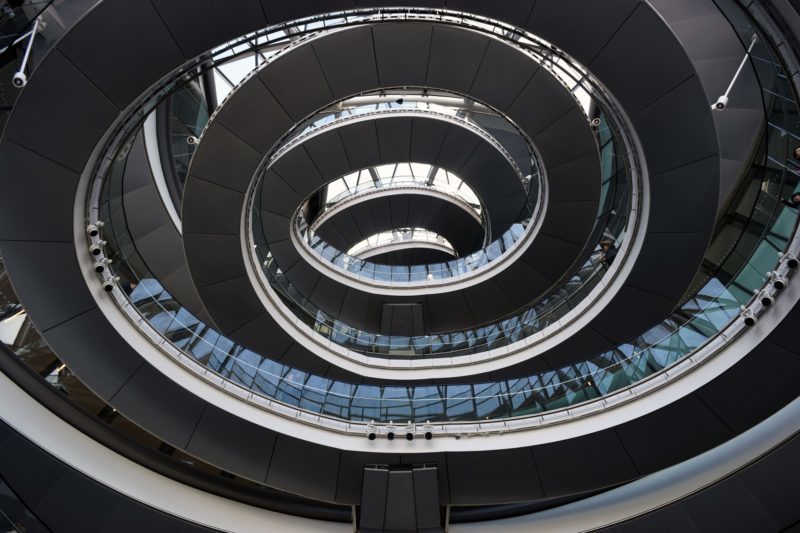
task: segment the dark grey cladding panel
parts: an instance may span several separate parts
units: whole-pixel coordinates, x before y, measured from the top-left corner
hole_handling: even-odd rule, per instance
[[[167,288],[169,293],[201,321],[214,327],[213,319],[209,316],[202,303],[192,280],[189,268],[185,261],[173,272],[160,281]],[[183,256],[183,249],[177,246],[176,252]]]
[[[60,163],[77,172],[81,172],[92,150],[118,112],[118,108],[69,61],[59,51],[53,50],[45,59],[18,100],[5,129],[7,138],[13,140],[47,158]],[[58,87],[58,98],[53,97],[53,87]]]
[[[337,232],[343,237],[347,239],[347,248],[367,237],[377,232],[370,232],[369,219],[365,219],[357,216],[360,214],[347,209],[339,214],[332,221]],[[390,212],[390,206],[393,201],[395,202],[399,199],[391,198],[386,198],[384,204],[384,208]],[[369,204],[362,204],[362,207]],[[393,227],[401,227],[396,225]]]
[[[598,205],[596,201],[570,201],[566,202],[549,202],[547,216],[541,228],[541,232],[551,236],[584,246],[588,244],[586,240],[596,218]]]
[[[214,310],[213,317],[221,333],[227,335],[243,326],[260,314],[263,310],[261,303],[254,293],[248,277],[245,276],[198,288],[198,292],[207,308]]]
[[[166,221],[156,229],[140,237],[135,238],[134,243],[140,255],[153,275],[160,280],[164,280],[173,274],[178,269],[186,263],[180,236],[171,221]],[[172,294],[172,287],[165,284],[165,288]]]
[[[268,26],[260,0],[228,0],[223,8],[213,2],[199,2],[195,0],[171,0],[167,1],[158,1],[153,3],[186,57],[192,57],[239,36]]]
[[[552,258],[563,257],[574,257],[579,252],[581,247],[573,243],[545,235],[540,234],[536,240],[536,254],[529,253],[530,249],[523,256],[521,259],[550,279],[556,280],[564,274],[563,268],[559,265],[554,268]]]
[[[792,440],[770,454],[765,458],[742,472],[741,479],[758,499],[761,506],[768,511],[781,528],[787,528],[798,521],[798,508],[794,498],[787,498],[786,495],[797,494],[800,489],[800,480],[796,474],[796,468],[787,468],[786,465],[797,465],[797,459],[800,455],[800,439],[796,435]]]
[[[220,123],[212,122],[203,134],[201,142],[213,146],[214,150],[198,150],[192,161],[191,170],[192,174],[225,187],[241,192],[246,191],[253,178],[254,171],[263,158],[262,154]]]
[[[443,453],[422,453],[420,454],[409,454],[401,456],[400,464],[423,465],[434,465],[437,467],[438,479],[438,487],[439,501],[441,505],[446,505],[450,500],[450,492],[448,474],[447,454]]]
[[[302,295],[310,295],[322,275],[313,267],[304,261],[300,261],[284,272],[286,276]]]
[[[716,446],[729,439],[734,435],[731,429],[726,426],[711,409],[693,394],[674,402],[646,416],[618,426],[617,432],[640,474],[647,474],[685,460]]]
[[[747,357],[698,392],[698,396],[737,433],[745,431],[761,421],[764,413],[776,412],[798,396],[800,385],[796,377],[800,371],[800,355],[796,354],[769,342],[765,342],[752,350]],[[769,385],[758,388],[758,393],[748,394],[740,386],[744,383],[761,383]],[[742,394],[730,394],[734,390],[742,390]],[[796,331],[796,322],[787,321],[793,324]]]
[[[690,284],[700,265],[710,237],[710,233],[647,233],[647,247],[640,251],[633,269],[628,276],[626,284],[675,300],[679,299]]]
[[[338,131],[334,130],[311,138],[304,142],[303,145],[314,163],[316,168],[321,172],[325,181],[329,181],[340,177],[357,169],[351,168],[344,145]]]
[[[402,223],[408,219],[409,203],[409,196],[391,196],[389,199],[389,208],[391,215],[392,224],[395,228],[400,227]]]
[[[168,531],[172,533],[211,533],[211,530],[193,523],[185,522],[172,515],[167,515],[131,500],[124,500],[116,508],[112,518],[105,526],[101,533],[139,533],[145,531]],[[85,500],[93,507],[81,512],[90,515],[95,504],[91,500]]]
[[[7,483],[14,488],[14,492],[30,508],[36,508],[50,490],[64,475],[64,471],[56,467],[55,459],[37,446],[25,446],[25,440],[3,421],[0,425],[0,472]],[[36,468],[35,474],[31,471]]]
[[[471,13],[502,21],[520,27],[524,27],[530,13],[535,2],[522,1],[518,0],[512,1],[498,2],[495,0],[447,0],[447,9]]]
[[[234,235],[239,233],[241,221],[241,214],[244,198],[242,193],[223,187],[202,179],[193,179],[190,175],[184,194],[182,219],[184,233],[217,233]]]
[[[376,226],[381,227],[391,227],[391,214],[388,209],[384,210],[378,209],[372,209],[373,220],[375,221]]]
[[[608,41],[640,2],[640,0],[616,0],[612,2],[598,2],[594,0],[537,0],[526,26],[528,30],[569,53],[584,65],[588,64]],[[571,23],[565,24],[565,19]]]
[[[294,244],[291,240],[287,239],[286,240],[274,242],[269,245],[275,257],[280,259],[278,260],[278,264],[284,272],[292,268],[301,259]]]
[[[227,471],[259,481],[265,481],[268,467],[276,435],[274,432],[242,419],[212,405],[207,405],[188,444],[187,451]]]
[[[363,91],[363,87],[379,87],[378,78],[371,31],[369,27],[359,27],[352,30],[335,33],[325,38],[324,42],[314,42],[312,45],[334,96],[338,100]]]
[[[341,461],[339,467],[337,492],[336,497],[337,503],[356,505],[361,504],[363,476],[359,476],[357,472],[363,472],[364,467],[368,465],[395,465],[400,464],[400,455],[391,454],[365,453],[352,452],[342,454]]]
[[[511,299],[515,306],[520,307],[530,303],[531,295],[538,294],[542,294],[553,282],[547,278],[523,261],[516,261],[511,265],[501,274],[496,277],[497,282]]]
[[[449,126],[447,122],[414,118],[412,122],[411,160],[417,162],[424,162],[436,160],[447,133]]]
[[[576,102],[573,97],[554,76],[544,69],[539,69],[525,86],[519,96],[510,107],[508,111],[522,130],[532,137],[545,129],[556,121],[567,112],[576,106]]]
[[[385,530],[387,501],[389,496],[387,492],[389,481],[389,469],[382,469],[371,468],[362,471],[361,495],[359,500],[360,510],[358,523],[361,531],[369,532]]]
[[[62,476],[50,487],[47,493],[33,510],[39,520],[56,528],[68,525],[64,530],[81,531],[101,531],[110,520],[116,508],[119,496],[99,483],[90,481],[76,471],[71,469],[64,471]]]
[[[319,14],[321,12],[332,12],[357,8],[355,0],[325,0],[324,4],[317,0],[295,0],[291,2],[286,2],[282,0],[260,0],[266,13],[268,24],[273,25],[297,19]]]
[[[285,239],[289,237],[290,223],[288,218],[284,216],[275,214],[269,211],[262,210],[261,213],[262,229],[268,242],[272,242]]]
[[[438,157],[439,165],[444,168],[458,173],[481,142],[480,138],[476,135],[460,127],[450,127],[442,144]]]
[[[713,116],[719,140],[721,157],[737,160],[741,160],[750,151],[754,143],[761,141],[760,130],[764,121],[764,113],[761,101],[761,93],[755,81],[748,82],[747,77],[755,77],[749,69],[746,74],[742,74],[734,88],[744,87],[748,88],[755,85],[754,94],[735,94],[732,90],[729,104],[725,109],[725,113],[717,113]],[[726,74],[730,76],[730,72],[735,72],[738,67],[738,62],[732,66],[728,65],[721,66],[715,77],[719,78]],[[697,67],[700,75],[704,74],[703,70],[704,64]],[[714,99],[725,92],[715,93]]]
[[[185,58],[151,2],[104,2],[99,4],[68,33],[59,42],[58,47],[81,72],[85,75],[109,98],[121,108],[125,107],[155,81],[181,64]],[[109,68],[110,65],[123,65],[125,68]],[[77,104],[78,109],[85,113],[86,109]],[[58,99],[63,105],[70,100]],[[64,81],[56,86],[65,87]],[[109,43],[104,46],[97,43]],[[52,116],[47,123],[52,123]]]
[[[340,451],[286,436],[280,434],[275,442],[273,454],[266,481],[268,485],[280,488],[285,491],[303,495],[312,498],[332,502],[336,500],[336,492]]]
[[[239,343],[261,354],[274,360],[279,359],[290,346],[293,342],[291,338],[275,320],[265,312],[232,333]],[[255,369],[249,369],[250,374],[255,374]]]
[[[641,4],[631,15],[592,62],[590,68],[618,99],[629,114],[633,114],[654,101],[670,89],[676,86],[694,74],[692,66],[674,34],[659,16],[645,4]],[[625,68],[620,68],[620,57],[625,57]],[[641,46],[644,41],[647,45]]]
[[[449,475],[451,503],[457,505],[486,504],[520,502],[538,499],[544,496],[540,483],[536,465],[529,448],[474,453],[447,453],[447,464]]]
[[[652,104],[635,114],[632,118],[633,125],[638,133],[645,152],[646,163],[651,174],[655,174],[719,153],[714,125],[710,115],[711,112],[701,85],[697,77],[691,77],[667,93]],[[715,204],[718,196],[715,194],[709,201],[709,205]],[[713,179],[718,179],[718,170]]]
[[[775,327],[769,337],[770,342],[790,351],[797,352],[797,324],[800,323],[800,306],[795,305],[793,308],[782,322]]]
[[[311,373],[317,376],[326,376],[332,366],[323,359],[319,357],[298,343],[293,343],[280,358],[281,363],[287,365],[305,372]],[[347,381],[352,382],[354,375],[342,370],[343,375],[339,378]]]
[[[511,171],[511,166],[505,158],[495,148],[488,144],[482,142],[472,154],[459,171],[464,179],[469,179],[469,183],[480,197],[484,188],[491,189],[495,187],[495,183],[499,181],[504,177],[518,190],[522,188],[518,176],[515,175],[509,176],[509,172],[498,175],[502,168],[506,167]]]
[[[323,107],[334,100],[313,48],[307,46],[294,49],[291,53],[276,60],[266,68],[261,70],[258,75],[270,90],[280,104],[289,114],[293,120],[298,121],[302,119],[312,111]]]
[[[111,325],[100,310],[95,308],[55,327],[47,332],[47,341],[58,356],[82,380],[104,399],[109,399],[126,383],[142,364],[142,358],[131,346],[127,344]],[[102,357],[107,354],[113,354],[113,357]]]
[[[88,290],[77,262],[75,246],[71,243],[34,242],[20,241],[1,241],[0,245],[5,263],[16,293],[25,306],[38,329],[44,331],[94,307],[95,302]]]
[[[243,84],[237,88],[233,96],[228,98],[214,119],[245,142],[263,154],[269,153],[272,147],[292,126],[293,122],[271,93],[257,77],[248,82]]]
[[[318,229],[317,233],[330,244],[339,250],[344,251],[350,248],[349,242],[358,242],[359,239],[355,241],[343,238],[344,232],[335,219],[326,223]]]
[[[310,295],[310,299],[322,310],[332,316],[338,316],[343,303],[344,294],[347,289],[342,285],[328,278],[323,276]]]
[[[323,180],[312,160],[306,151],[303,146],[297,146],[279,158],[272,166],[272,171],[279,176],[297,193],[300,198],[306,198],[323,185]],[[299,206],[295,205],[295,209]]]
[[[242,254],[242,247],[240,237],[235,235],[197,234],[192,233],[184,235],[184,245],[187,255],[194,257],[205,257],[206,261],[195,261],[192,265],[192,277],[196,286],[200,287],[235,278],[245,276],[246,272],[243,262],[239,258]]]
[[[432,27],[428,24],[406,23],[402,24],[392,23],[376,24],[373,28],[373,35],[380,85],[384,87],[405,86],[425,86],[429,53],[432,31]]]
[[[515,50],[507,45],[492,41],[487,50],[482,63],[469,94],[476,99],[487,103],[501,110],[505,111],[511,105],[539,67],[530,58],[523,53]]]
[[[470,313],[470,309],[462,292],[454,292],[446,294],[438,295],[435,298],[429,297],[425,299],[425,308],[427,312],[428,329],[433,333],[440,332],[448,332],[463,327],[464,324],[475,324],[475,320]]]
[[[620,290],[610,304],[605,307],[592,322],[592,327],[608,339],[617,344],[625,343],[658,324],[670,315],[676,304],[676,299],[668,298],[625,284]],[[588,355],[600,353],[603,349],[594,349],[579,355],[584,358]],[[661,279],[654,274],[656,280]],[[577,360],[573,358],[570,362]]]
[[[781,529],[759,500],[762,496],[761,491],[747,486],[742,479],[732,477],[713,485],[709,491],[703,491],[681,503],[699,531],[708,531],[712,530],[723,531],[786,531],[797,530],[797,522],[790,529]],[[777,501],[783,503],[794,498],[785,494]],[[796,460],[790,463],[795,470],[797,465]],[[797,517],[796,511],[794,517],[795,521]]]
[[[480,198],[484,204],[492,204],[504,200],[510,196],[520,193],[525,193],[519,177],[510,165],[506,164],[500,167],[498,171],[490,175],[481,188]]]
[[[351,308],[356,309],[360,308],[364,310],[367,306],[370,298],[368,294],[357,290],[348,288],[342,300],[342,308],[350,309]],[[351,323],[352,326],[356,328],[363,329],[366,327],[366,317],[363,313],[360,315],[355,317]]]
[[[174,382],[149,364],[144,363],[138,370],[108,402],[135,423],[146,428],[160,438],[174,446],[185,449],[199,418],[207,404],[201,399]]]
[[[381,159],[382,163],[393,163],[410,161],[410,153],[412,126],[412,118],[400,118],[392,120],[381,120],[375,121]]]
[[[162,204],[161,197],[156,187],[144,144],[144,134],[139,132],[130,150],[124,169],[122,185],[125,216],[132,237],[134,241],[159,227],[163,223],[172,224]]]
[[[487,39],[479,34],[444,26],[434,26],[431,43],[431,51],[428,69],[427,85],[435,88],[446,87],[454,91],[465,94],[469,92],[488,45]]]
[[[719,170],[719,160],[715,157],[709,157],[704,159],[649,177],[651,202],[648,224],[648,232],[685,232],[706,231],[714,225],[715,211],[709,207],[709,201],[716,197],[718,186],[717,178]],[[678,209],[681,216],[675,216]]]
[[[204,533],[210,530],[187,522],[135,502],[71,468],[4,424],[0,424],[0,472],[13,491],[50,531],[94,531],[108,533],[138,533],[142,531],[168,531],[172,533]],[[27,531],[45,531],[28,527]]]
[[[0,239],[51,241],[72,241],[74,234],[73,221],[74,211],[72,199],[75,195],[78,178],[78,174],[9,140],[2,144],[0,151],[0,168],[4,169],[0,177],[3,193],[0,197]],[[32,209],[31,205],[36,205],[37,209]],[[41,216],[44,211],[47,215]]]
[[[340,128],[341,138],[344,144],[348,157],[353,169],[362,169],[374,165],[374,162],[380,160],[376,129],[374,121],[369,121],[351,124]]]
[[[534,447],[533,452],[539,471],[545,495],[549,497],[565,496],[612,486],[636,479],[639,474],[613,430],[605,430],[585,436],[572,438]]]
[[[506,314],[515,307],[511,300],[494,278],[490,280],[463,290],[466,299],[476,323],[481,324],[489,323]]]
[[[497,233],[501,228],[506,227],[510,224],[517,221],[524,206],[526,201],[526,196],[524,192],[520,191],[513,194],[500,200],[487,205],[486,208],[492,215],[491,221],[493,226],[493,235],[499,237],[501,233]]]
[[[589,128],[587,118],[578,107],[574,107],[568,112],[538,134],[532,140],[539,151],[545,167],[558,166],[589,154],[596,153],[597,147],[595,140]],[[593,173],[582,177],[587,187],[594,187],[598,192],[600,187],[599,168]]]
[[[595,186],[586,186],[586,177],[598,173],[598,155],[594,153],[554,167],[548,167],[547,172],[549,191],[549,198],[551,202],[577,201],[592,201],[598,198]]]
[[[263,210],[269,211],[287,218],[291,217],[299,206],[302,199],[281,177],[271,170],[265,173],[261,190],[260,199],[260,204]]]
[[[391,303],[408,303],[411,301],[407,298],[388,298],[377,295],[368,295],[366,302],[363,306],[359,307],[354,306],[354,299],[349,299],[343,303],[342,307],[338,316],[339,320],[348,324],[355,324],[363,321],[365,331],[379,332],[382,324],[383,303],[387,303],[387,299]]]

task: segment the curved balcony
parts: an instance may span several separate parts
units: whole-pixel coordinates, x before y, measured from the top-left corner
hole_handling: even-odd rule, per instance
[[[786,273],[778,259],[790,244],[797,220],[796,208],[781,204],[776,193],[798,190],[799,172],[789,163],[791,148],[800,141],[795,125],[787,120],[792,99],[773,96],[782,92],[782,85],[771,85],[764,89],[769,106],[768,153],[763,160],[770,171],[765,173],[748,230],[759,237],[755,247],[747,240],[739,240],[719,269],[668,321],[626,344],[580,364],[524,378],[480,385],[448,385],[444,387],[384,387],[349,384],[318,377],[286,367],[235,345],[187,313],[163,291],[157,281],[132,269],[126,274],[121,268],[116,272],[137,285],[130,295],[130,303],[122,296],[121,304],[145,319],[150,326],[178,349],[220,375],[269,398],[313,412],[349,420],[472,420],[530,415],[574,405],[621,390],[662,371],[712,342],[722,331],[739,322],[740,306],[752,304],[756,292],[775,270]],[[105,196],[102,206],[110,227],[124,239],[124,228],[115,227],[112,214],[115,210],[113,197]],[[761,75],[782,78],[782,67],[774,60],[757,64]],[[136,263],[135,250],[119,254],[119,264],[129,267]],[[521,335],[529,324],[513,319],[508,330]],[[771,50],[759,46],[753,53],[770,58]],[[114,249],[119,240],[109,241],[109,249]],[[742,262],[741,254],[750,258]]]

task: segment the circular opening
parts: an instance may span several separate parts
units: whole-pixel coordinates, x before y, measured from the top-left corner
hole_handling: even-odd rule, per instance
[[[387,433],[387,439],[390,440],[394,440],[395,436],[394,432],[391,432],[391,431]]]
[[[411,441],[414,439],[414,434],[410,432],[409,432],[407,433],[406,434],[406,440]]]

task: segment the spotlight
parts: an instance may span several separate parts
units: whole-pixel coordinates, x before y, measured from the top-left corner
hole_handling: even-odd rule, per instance
[[[94,271],[98,273],[102,273],[105,271],[106,267],[111,261],[111,260],[105,258],[103,259],[98,261],[93,265]]]
[[[778,274],[777,272],[772,272],[772,283],[773,287],[777,290],[782,290],[787,287],[789,282],[787,278]]]
[[[741,314],[744,319],[745,325],[749,326],[753,326],[757,323],[758,319],[752,309],[747,308],[743,309]]]
[[[598,118],[595,118],[590,121],[591,126],[596,128],[600,126],[601,122],[602,121]]]
[[[102,253],[102,247],[106,245],[106,241],[99,241],[98,243],[92,244],[89,248],[90,253],[94,256],[100,256]]]
[[[389,424],[386,428],[386,436],[389,441],[394,440],[396,435],[395,434],[395,428],[390,421],[390,426]]]
[[[774,303],[774,299],[773,296],[763,291],[760,296],[760,301],[762,305],[762,306],[766,308],[770,306]]]
[[[796,257],[790,253],[788,253],[783,257],[785,257],[786,265],[791,269],[797,269],[800,264],[800,263]]]
[[[429,422],[429,420],[423,427],[424,435],[424,439],[427,440],[432,440],[433,436],[433,428]]]
[[[187,143],[190,145],[196,145],[200,143],[199,138],[198,138],[194,136],[188,136],[187,139]]]
[[[376,440],[377,436],[377,429],[373,422],[371,422],[367,427],[367,438],[371,441]]]
[[[415,437],[414,433],[415,429],[413,425],[409,422],[409,424],[405,429],[405,437],[407,441],[413,441]]]
[[[729,101],[729,99],[727,96],[723,95],[711,106],[712,109],[717,110],[724,110],[727,105]]]
[[[12,85],[16,88],[20,89],[26,86],[27,82],[27,76],[22,72],[16,72],[12,77]]]
[[[116,281],[119,279],[116,277],[106,279],[103,284],[103,289],[107,292],[111,292],[115,289]]]
[[[87,230],[87,234],[91,237],[95,237],[99,236],[101,228],[102,228],[103,224],[102,222],[96,222],[98,223],[88,225],[86,229]]]

